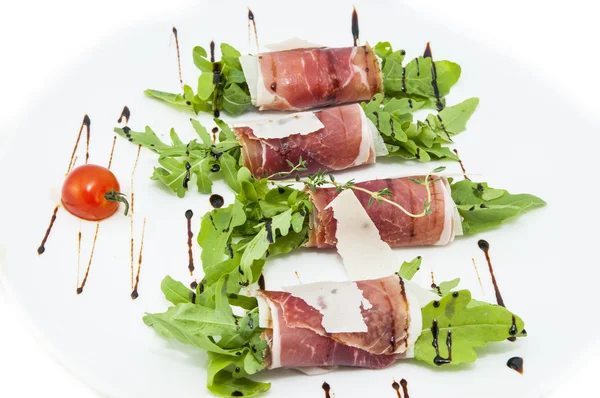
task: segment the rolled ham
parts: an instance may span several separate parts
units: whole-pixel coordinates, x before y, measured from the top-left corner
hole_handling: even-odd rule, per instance
[[[269,369],[281,367],[292,368],[345,366],[368,368],[383,368],[392,364],[415,343],[421,331],[421,305],[398,275],[392,276],[371,280],[352,282],[326,282],[304,285],[298,290],[289,292],[260,290],[256,292],[258,298],[261,327],[267,329],[263,337],[268,341],[269,347],[265,360]],[[344,322],[346,318],[359,316],[359,323],[355,320]],[[343,324],[345,329],[340,329],[338,325]],[[360,297],[356,300],[356,291]]]
[[[376,227],[382,240],[392,247],[421,246],[430,245],[446,245],[453,241],[455,235],[462,234],[460,216],[452,199],[449,183],[445,177],[440,177],[435,183],[430,184],[431,196],[431,214],[427,216],[418,218],[409,216],[397,207],[384,202],[374,203],[369,207],[370,194],[354,190],[353,192]],[[313,205],[313,211],[311,215],[308,247],[327,248],[335,247],[337,242],[336,234],[337,222],[332,209],[328,206],[339,194],[335,188],[317,188],[315,192],[309,191]],[[385,197],[400,205],[413,214],[418,214],[422,212],[427,195],[425,185],[416,183],[410,179],[424,180],[425,176],[408,177],[374,180],[357,183],[357,186],[375,192],[387,188],[392,192],[392,197]],[[430,176],[430,180],[436,180],[436,176]]]
[[[268,52],[250,56],[242,56],[240,60],[250,91],[253,104],[261,110],[295,111],[312,109],[318,107],[370,100],[373,96],[383,91],[382,76],[377,57],[368,44],[363,46],[340,48],[300,48],[283,51]]]
[[[242,147],[242,158],[244,165],[257,177],[261,177],[279,172],[291,170],[288,161],[296,165],[301,157],[306,163],[307,170],[302,174],[310,174],[322,170],[332,171],[345,169],[355,166],[374,163],[377,155],[386,154],[385,146],[375,126],[365,115],[360,105],[352,104],[289,116],[282,119],[272,119],[259,122],[241,123],[234,126],[234,132]],[[279,137],[272,133],[273,130],[279,130]]]

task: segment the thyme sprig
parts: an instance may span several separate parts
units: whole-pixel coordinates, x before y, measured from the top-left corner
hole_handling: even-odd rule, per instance
[[[314,193],[318,187],[331,186],[335,187],[338,193],[347,190],[359,191],[370,195],[368,203],[369,208],[375,203],[379,203],[384,202],[396,207],[410,217],[418,218],[430,215],[432,212],[431,203],[432,202],[430,185],[440,180],[440,178],[432,179],[430,178],[432,174],[439,173],[445,170],[446,166],[441,166],[436,168],[431,172],[427,174],[423,180],[419,180],[414,178],[409,179],[417,185],[424,185],[427,193],[423,206],[423,211],[415,214],[406,209],[401,205],[388,198],[393,196],[392,192],[388,187],[375,192],[359,186],[354,179],[352,179],[342,183],[335,180],[335,177],[326,170],[319,170],[315,173],[301,179],[299,172],[308,170],[306,163],[307,162],[300,157],[297,165],[287,159],[287,161],[290,167],[289,171],[275,173],[266,178],[269,183],[277,185],[283,183],[302,183]],[[285,179],[285,177],[293,177],[293,179]]]

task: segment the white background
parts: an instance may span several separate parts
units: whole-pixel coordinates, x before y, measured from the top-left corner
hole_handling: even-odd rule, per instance
[[[572,117],[596,117],[600,82],[598,40],[600,36],[600,26],[594,2],[585,0],[557,1],[505,0],[500,2],[431,0],[403,1],[434,19],[515,59],[543,78],[571,101],[579,105],[580,113]],[[0,156],[6,147],[5,140],[25,112],[35,117],[35,111],[27,104],[37,102],[36,96],[61,69],[108,36],[125,26],[153,17],[178,13],[193,1],[107,0],[95,3],[71,0],[33,0],[21,2],[2,0],[0,12]],[[0,282],[0,397],[61,396],[95,397],[99,396],[69,374],[46,353],[43,343],[19,313],[19,309],[4,296]],[[593,396],[599,367],[600,343],[574,367],[566,370],[562,386],[549,397],[564,397]],[[574,138],[577,132],[565,131],[566,137],[554,137],[570,142],[569,133]],[[527,93],[519,93],[517,86],[514,95],[532,99]],[[0,228],[8,227],[0,219]],[[565,336],[566,342],[576,336]],[[592,151],[582,156],[594,156]],[[556,366],[562,366],[558,357]]]

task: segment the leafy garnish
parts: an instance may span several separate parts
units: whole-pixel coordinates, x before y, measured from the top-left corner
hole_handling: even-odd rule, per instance
[[[423,257],[419,256],[408,262],[404,261],[398,273],[399,276],[404,279],[411,280],[415,274],[419,271],[422,262],[422,258]]]
[[[166,312],[157,314],[147,314],[143,319],[148,326],[152,327],[165,338],[173,338],[181,342],[207,351],[209,355],[207,382],[207,388],[213,393],[223,396],[252,396],[269,389],[271,384],[256,382],[246,377],[264,369],[264,352],[268,343],[260,338],[264,330],[259,327],[258,308],[251,308],[249,312],[242,317],[234,315],[229,300],[228,275],[223,275],[215,286],[212,305],[203,304],[199,299],[205,292],[194,292],[167,276],[163,281],[161,286],[166,298],[174,304]]]
[[[470,98],[456,105],[445,108],[436,115],[431,114],[423,121],[413,122],[412,108],[423,107],[423,102],[407,99],[393,99],[386,102],[381,94],[376,94],[370,102],[362,104],[365,114],[375,125],[379,131],[389,152],[388,157],[400,157],[406,159],[417,159],[422,162],[440,159],[458,160],[456,156],[446,145],[451,142],[452,137],[464,131],[468,120],[475,110],[479,102],[478,98]]]
[[[229,44],[222,43],[220,47],[222,56],[221,60],[214,62],[210,61],[206,50],[202,47],[198,46],[193,49],[193,55],[194,63],[200,71],[200,75],[198,79],[196,94],[191,86],[184,85],[183,94],[175,94],[149,89],[144,92],[149,96],[161,100],[172,105],[190,110],[196,113],[203,112],[214,113],[223,110],[232,115],[239,115],[251,108],[251,99],[245,77],[239,59],[242,54]]]
[[[432,83],[432,62],[431,58],[418,57],[404,64],[405,50],[394,51],[389,42],[380,42],[373,48],[382,61],[383,84],[385,97],[400,98],[408,98],[421,102],[422,107],[436,109],[437,98]],[[458,80],[461,74],[461,69],[458,64],[448,61],[435,61],[436,73],[436,81],[439,92],[440,102],[445,105],[445,97],[449,92],[451,88]]]
[[[514,336],[509,332],[514,328],[518,331],[523,331],[524,323],[520,318],[501,306],[478,302],[472,306],[468,305],[472,302],[471,293],[467,290],[460,291],[447,294],[438,301],[431,302],[422,309],[423,329],[415,344],[415,358],[433,365],[439,365],[443,364],[456,365],[466,362],[474,362],[477,358],[475,348],[484,347],[490,342],[502,341]],[[437,353],[434,344],[434,334],[439,351]]]
[[[490,188],[487,183],[473,182],[467,179],[451,183],[451,194],[459,212],[463,219],[462,223],[464,235],[471,235],[490,228],[500,225],[507,219],[518,216],[532,209],[543,206],[547,203],[534,195],[526,194],[512,194],[505,190]]]
[[[234,135],[224,123],[217,119],[215,120],[219,126],[225,126],[228,130],[222,129],[221,134],[222,140],[214,144],[206,128],[194,119],[189,119],[200,140],[195,139],[186,144],[182,142],[173,128],[170,132],[171,144],[164,143],[149,126],[142,132],[134,132],[127,127],[113,129],[117,134],[127,139],[131,142],[149,149],[159,155],[158,161],[161,167],[155,167],[154,172],[151,178],[161,182],[180,197],[184,197],[190,186],[195,183],[199,192],[204,193],[211,193],[213,180],[223,178],[234,191],[239,191],[240,187],[237,181],[237,173],[240,155],[239,144]]]
[[[259,179],[252,178],[247,168],[242,167],[237,174],[237,182],[240,188],[233,204],[227,207],[213,210],[203,216],[198,242],[202,249],[201,258],[206,277],[204,282],[205,286],[209,286],[225,273],[236,272],[241,275],[239,285],[246,286],[257,281],[266,257],[286,253],[304,244],[308,237],[308,218],[312,210],[312,205],[307,193],[287,186],[269,187],[267,178]]]

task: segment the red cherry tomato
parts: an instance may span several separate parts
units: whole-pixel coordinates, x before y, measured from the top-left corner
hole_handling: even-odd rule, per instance
[[[86,164],[73,169],[66,178],[62,188],[62,202],[65,208],[74,215],[83,219],[94,221],[98,221],[106,218],[114,214],[117,210],[119,206],[119,202],[125,203],[126,207],[125,215],[129,207],[124,195],[120,192],[120,186],[114,174],[108,169],[101,166],[90,164]]]

